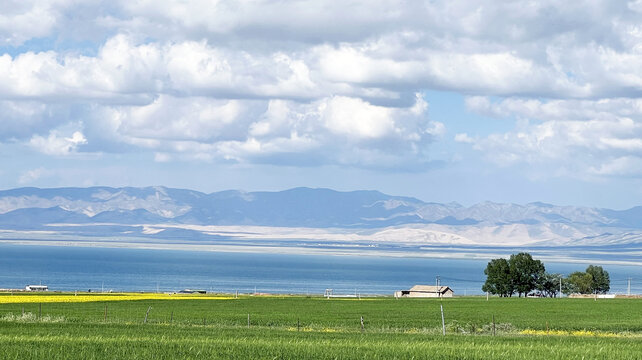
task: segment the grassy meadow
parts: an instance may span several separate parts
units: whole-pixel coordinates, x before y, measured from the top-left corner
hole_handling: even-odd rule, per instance
[[[38,294],[20,295],[1,294],[0,299],[0,350],[3,358],[42,358],[55,359],[78,358],[155,358],[159,359],[194,358],[267,358],[388,359],[392,358],[469,359],[486,358],[509,359],[521,358],[642,359],[642,299],[536,299],[465,297],[446,299],[397,299],[391,298],[337,299],[297,296],[243,296],[238,299],[228,296],[182,296],[158,294]],[[442,336],[440,306],[444,308],[447,336]],[[360,320],[363,315],[365,327],[362,332]],[[493,316],[495,320],[495,336],[493,336]]]

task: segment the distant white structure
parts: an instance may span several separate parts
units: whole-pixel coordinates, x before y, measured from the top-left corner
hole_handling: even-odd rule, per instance
[[[181,294],[206,294],[206,290],[196,289],[185,289],[178,292]]]
[[[450,287],[446,286],[415,285],[411,289],[407,290],[403,290],[397,291],[393,294],[396,298],[405,297],[415,297],[430,298],[449,297],[453,297],[454,291]]]
[[[48,286],[44,285],[27,285],[25,288],[26,291],[48,291]]]

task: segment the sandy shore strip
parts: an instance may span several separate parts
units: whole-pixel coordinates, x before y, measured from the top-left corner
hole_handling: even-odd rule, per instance
[[[488,260],[501,257],[514,252],[514,248],[508,247],[503,251],[494,247],[482,253],[480,248],[455,248],[423,248],[419,251],[396,250],[361,247],[348,248],[346,245],[334,247],[321,244],[317,247],[309,246],[295,246],[266,244],[262,245],[258,243],[233,245],[202,244],[173,242],[157,242],[148,239],[144,242],[129,242],[116,239],[93,240],[58,240],[36,239],[0,239],[0,244],[5,244],[35,246],[59,246],[137,249],[183,251],[196,251],[246,253],[262,253],[304,255],[357,256],[399,257],[480,260]],[[542,255],[538,255],[539,259],[551,262],[558,262],[581,263],[595,262],[594,258],[586,257],[585,251],[574,253],[569,251],[564,254],[559,254],[559,250],[551,250],[541,249]],[[599,260],[601,264],[642,266],[642,254],[639,260]]]

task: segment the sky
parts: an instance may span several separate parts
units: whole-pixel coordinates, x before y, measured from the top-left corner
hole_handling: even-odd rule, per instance
[[[369,189],[436,202],[458,202],[466,206],[483,201],[522,203],[541,201],[559,205],[578,205],[623,209],[642,204],[642,1],[482,1],[318,0],[313,1],[119,0],[3,0],[0,6],[0,187],[125,186],[161,185],[211,192],[229,189],[278,190],[301,186],[346,190]]]

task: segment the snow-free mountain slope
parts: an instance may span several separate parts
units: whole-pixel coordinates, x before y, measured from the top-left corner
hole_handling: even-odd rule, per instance
[[[626,210],[615,210],[533,203],[523,205],[485,202],[466,207],[456,203],[443,204],[425,202],[414,198],[387,195],[377,191],[360,191],[342,192],[326,189],[296,188],[278,192],[245,192],[233,190],[208,194],[196,191],[161,187],[132,188],[89,187],[47,189],[23,188],[0,191],[0,230],[34,230],[61,231],[70,236],[74,234],[101,236],[134,236],[197,239],[214,235],[216,239],[226,236],[219,229],[202,230],[212,226],[257,226],[262,228],[260,238],[279,235],[272,228],[296,228],[298,232],[289,232],[292,238],[304,238],[315,229],[345,229],[339,231],[345,239],[351,238],[346,234],[359,234],[355,239],[366,235],[374,239],[403,242],[493,244],[597,244],[636,243],[642,236],[642,206]]]

